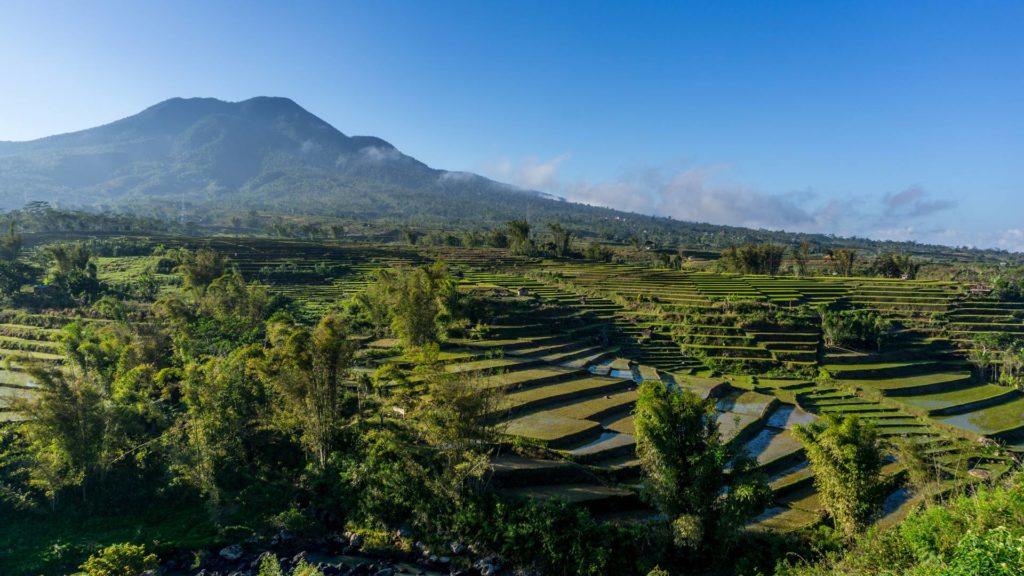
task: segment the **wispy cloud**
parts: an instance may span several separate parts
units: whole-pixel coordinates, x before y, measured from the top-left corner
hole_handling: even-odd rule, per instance
[[[674,172],[653,168],[637,171],[613,182],[597,183],[579,182],[563,186],[561,191],[569,200],[621,209],[629,211],[668,216],[683,220],[753,227],[783,227],[794,228],[812,226],[816,221],[816,215],[801,205],[801,194],[771,195],[746,186],[719,182],[716,177],[726,168],[722,166],[702,166]]]
[[[956,207],[956,202],[935,197],[922,187],[912,186],[898,192],[844,196],[826,196],[811,190],[770,193],[749,185],[730,180],[730,166],[725,164],[694,166],[645,166],[625,172],[616,178],[604,181],[566,180],[560,176],[559,169],[572,157],[566,152],[548,160],[529,158],[519,163],[504,160],[484,167],[484,171],[493,177],[519,186],[558,195],[572,201],[631,212],[671,217],[679,220],[748,227],[822,233],[896,240],[912,240],[950,244],[971,244],[959,230],[934,226],[931,217]],[[977,245],[1024,247],[1024,231],[1008,231]]]
[[[639,213],[670,216],[675,219],[760,228],[808,229],[829,224],[841,211],[838,204],[828,203],[819,210],[812,210],[805,207],[816,196],[808,191],[785,194],[769,194],[745,185],[724,182],[722,176],[728,173],[729,167],[723,164],[681,168],[664,166],[647,166],[630,171],[613,180],[603,181],[576,180],[567,181],[560,177],[559,168],[572,157],[565,152],[547,161],[532,157],[518,163],[505,160],[484,166],[483,171],[492,177],[520,186],[561,196],[571,201]]]
[[[993,245],[1006,250],[1017,252],[1024,252],[1024,229],[1020,228],[1012,228],[998,232],[992,243],[987,245]]]
[[[570,158],[567,152],[545,161],[535,157],[529,157],[517,163],[506,159],[484,166],[484,171],[493,177],[503,181],[523,188],[547,192],[553,192],[552,188],[558,188],[560,185],[557,178],[557,173],[559,166]]]
[[[930,198],[928,193],[919,186],[914,186],[897,193],[886,193],[883,198],[883,204],[886,209],[886,213],[892,216],[904,218],[920,218],[938,212],[950,209],[957,205],[954,201]]]

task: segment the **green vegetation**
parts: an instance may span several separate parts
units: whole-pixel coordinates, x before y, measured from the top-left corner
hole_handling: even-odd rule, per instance
[[[755,274],[776,275],[780,270],[786,250],[783,246],[768,244],[755,245],[749,244],[738,247],[728,247],[721,253],[720,262],[726,271],[748,274]]]
[[[9,280],[0,321],[0,513],[14,522],[0,529],[0,569],[6,573],[67,573],[86,562],[131,562],[138,544],[164,561],[192,554],[207,568],[225,545],[246,542],[246,565],[284,529],[298,548],[348,532],[363,538],[362,552],[406,554],[417,540],[436,553],[458,543],[477,552],[452,554],[452,568],[493,553],[506,564],[552,574],[646,574],[657,565],[669,573],[691,573],[699,566],[723,573],[768,573],[792,552],[823,569],[860,549],[859,531],[899,527],[912,510],[996,483],[1016,466],[1013,454],[1024,446],[1016,333],[1024,334],[1024,309],[958,282],[893,278],[865,257],[854,278],[832,273],[820,247],[790,250],[791,269],[782,244],[748,252],[782,259],[761,274],[718,273],[695,252],[661,250],[638,237],[634,249],[601,242],[582,255],[586,230],[521,222],[448,239],[427,234],[393,244],[322,242],[258,238],[111,238],[39,244],[28,234],[0,275]],[[1009,534],[977,530],[962,557],[1007,559],[1017,524],[1007,523]],[[318,570],[316,564],[291,562],[294,552],[263,563],[268,574]],[[969,368],[987,350],[984,375]]]
[[[867,310],[826,310],[822,312],[821,327],[824,341],[827,346],[845,346],[880,350],[892,340],[897,327],[895,323],[875,312]]]
[[[1024,516],[1021,477],[1017,475],[1001,485],[983,488],[971,495],[958,496],[941,505],[933,505],[912,514],[904,522],[890,530],[873,530],[859,538],[849,552],[833,552],[818,564],[791,565],[791,559],[777,569],[776,576],[819,576],[845,574],[863,574],[868,575],[901,574],[920,576],[963,576],[983,574],[1008,576],[1024,572],[1024,528],[1020,519]]]
[[[101,550],[87,560],[81,567],[86,576],[134,576],[146,571],[157,569],[158,559],[155,554],[147,554],[143,545],[123,544],[114,544]]]
[[[731,451],[720,439],[713,403],[706,402],[690,392],[672,393],[659,383],[645,382],[640,385],[635,417],[638,456],[646,477],[647,494],[660,511],[670,519],[675,542],[680,546],[709,553],[708,546],[720,551],[736,538],[735,531],[740,525],[763,507],[767,498],[766,487],[761,479],[751,475],[752,461]],[[726,465],[731,465],[731,474],[725,475]]]
[[[848,536],[852,536],[864,528],[875,512],[880,499],[882,457],[878,435],[873,427],[852,416],[840,418],[828,414],[823,422],[796,427],[794,431],[798,439],[804,443],[814,474],[814,482],[828,514],[838,529]]]

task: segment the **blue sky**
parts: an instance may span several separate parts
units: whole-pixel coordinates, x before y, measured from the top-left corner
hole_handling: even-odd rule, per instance
[[[236,1],[57,2],[0,0],[0,140],[22,140],[104,124],[172,96],[211,96],[236,101],[257,95],[288,96],[346,133],[378,135],[434,167],[480,173],[575,200],[684,219],[729,224],[1024,250],[1024,2],[696,2],[498,1],[246,2]]]

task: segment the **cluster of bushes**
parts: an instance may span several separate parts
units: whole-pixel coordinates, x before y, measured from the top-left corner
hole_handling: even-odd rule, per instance
[[[778,275],[787,249],[783,246],[774,244],[746,244],[738,247],[730,246],[723,250],[720,256],[719,263],[724,271],[731,272],[749,274]]]
[[[878,255],[869,266],[868,272],[873,275],[888,278],[894,278],[915,279],[920,271],[920,264],[910,255],[899,255],[891,253]]]
[[[901,574],[919,576],[1010,576],[1024,573],[1024,475],[1018,474],[1002,484],[992,487],[983,487],[972,494],[957,496],[940,505],[934,504],[913,513],[900,524],[889,530],[873,529],[857,539],[850,550],[839,549],[831,552],[821,561],[808,563],[787,560],[778,567],[777,576],[820,576],[846,574],[882,575]]]
[[[893,341],[899,329],[899,325],[895,321],[888,319],[873,311],[867,310],[832,310],[826,309],[821,311],[821,327],[824,341],[826,346],[835,347],[848,347],[880,350]]]
[[[971,347],[967,353],[968,360],[978,369],[978,375],[982,380],[996,382],[1002,385],[1024,389],[1024,343],[1018,335],[1000,332],[986,332],[975,335],[972,340]]]

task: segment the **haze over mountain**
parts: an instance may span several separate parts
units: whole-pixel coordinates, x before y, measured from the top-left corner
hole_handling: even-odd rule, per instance
[[[227,102],[211,98],[174,98],[155,105],[135,115],[97,128],[24,142],[0,142],[0,208],[18,208],[28,201],[41,200],[70,207],[105,207],[140,211],[160,206],[189,210],[257,208],[282,212],[366,217],[407,216],[410,205],[420,207],[424,217],[441,218],[474,206],[487,211],[509,204],[517,206],[529,201],[553,202],[546,195],[502,184],[474,174],[434,169],[403,153],[384,140],[370,136],[348,136],[287,98],[258,97],[240,102]]]

